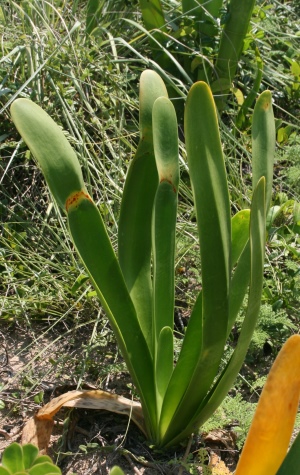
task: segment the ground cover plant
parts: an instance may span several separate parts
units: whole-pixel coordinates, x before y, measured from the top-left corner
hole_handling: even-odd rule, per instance
[[[86,38],[85,28],[86,12],[84,2],[31,2],[8,2],[1,6],[2,57],[1,62],[1,153],[1,236],[1,323],[4,369],[1,396],[3,427],[11,434],[24,418],[36,410],[39,401],[47,402],[54,385],[66,384],[75,388],[86,382],[111,390],[118,386],[120,392],[129,398],[133,389],[124,371],[124,365],[115,346],[113,336],[84,271],[75,256],[70,241],[65,239],[67,232],[64,218],[50,198],[32,158],[13,129],[8,112],[9,102],[15,93],[39,103],[62,127],[79,156],[85,155],[84,162],[80,159],[89,192],[93,191],[115,249],[117,245],[116,233],[124,178],[131,156],[137,145],[137,89],[139,74],[147,67],[156,68],[149,50],[140,33],[126,18],[142,23],[138,3],[106,2],[100,34]],[[209,428],[222,428],[222,441],[234,430],[241,448],[247,430],[242,423],[248,419],[249,408],[245,403],[254,406],[269,366],[283,342],[299,325],[299,246],[297,208],[299,189],[296,181],[289,181],[289,168],[297,170],[299,115],[296,68],[299,58],[297,43],[297,5],[275,1],[267,5],[257,1],[234,85],[246,98],[252,88],[256,72],[255,45],[264,63],[260,90],[272,89],[277,132],[277,145],[272,206],[284,206],[268,231],[262,308],[255,338],[234,389],[218,411],[216,419],[210,421]],[[194,237],[196,228],[192,206],[192,196],[180,140],[180,171],[176,273],[176,300],[175,319],[177,336],[175,351],[180,344],[199,286],[201,269]],[[228,174],[230,199],[236,204],[233,213],[250,205],[251,169],[250,114],[246,114],[242,134],[234,125],[239,106],[234,96],[221,120],[221,134]],[[95,464],[95,451],[102,454],[103,463],[115,463],[111,458],[119,453],[131,471],[127,452],[121,448],[114,429],[121,421],[102,416],[100,425],[106,441],[82,435],[78,446],[65,448],[66,436],[56,447],[57,452],[73,453],[63,461],[84,472],[82,464],[88,460]],[[156,472],[170,468],[191,470],[201,462],[195,445],[187,457],[184,451],[170,454],[167,460],[154,453],[145,455],[149,463],[154,463]],[[190,86],[184,80],[178,81],[157,68],[167,84],[172,81],[184,97]],[[163,2],[163,10],[178,17],[178,5]],[[240,325],[230,335],[226,351],[235,346]],[[235,459],[235,452],[222,444],[223,453]],[[130,431],[126,448],[134,451],[138,435],[132,445]],[[98,434],[97,416],[88,422]],[[73,28],[78,20],[82,22],[80,27]],[[2,436],[1,447],[8,443]],[[63,424],[64,413],[57,419]],[[211,439],[203,437],[204,444]]]

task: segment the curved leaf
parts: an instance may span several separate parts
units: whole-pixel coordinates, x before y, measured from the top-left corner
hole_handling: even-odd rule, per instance
[[[2,466],[10,472],[13,473],[24,471],[25,468],[23,458],[23,454],[22,447],[17,443],[15,442],[11,444],[4,450],[2,457]]]
[[[33,155],[38,161],[51,192],[62,209],[64,210],[66,201],[69,195],[74,192],[82,190],[86,192],[81,170],[78,159],[75,153],[62,131],[49,115],[35,103],[27,99],[20,98],[14,101],[11,106],[11,112],[12,118],[19,132],[31,151]]]

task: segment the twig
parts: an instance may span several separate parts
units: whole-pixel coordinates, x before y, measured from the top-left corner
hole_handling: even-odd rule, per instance
[[[123,455],[126,459],[130,465],[131,467],[134,471],[136,475],[142,475],[142,474],[134,464],[131,459],[131,458],[128,453],[124,452]]]
[[[183,475],[184,466],[183,466],[186,462],[189,455],[193,440],[193,434],[192,434],[188,442],[185,453],[182,460],[182,464],[180,468],[179,467],[178,475]]]

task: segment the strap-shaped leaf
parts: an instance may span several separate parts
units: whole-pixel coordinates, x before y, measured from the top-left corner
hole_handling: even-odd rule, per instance
[[[232,241],[231,246],[231,258],[232,262],[231,263],[232,267],[234,267],[238,261],[244,249],[249,238],[250,211],[249,209],[245,209],[240,211],[233,216],[231,220],[231,231],[232,235],[231,237]]]
[[[176,112],[172,104],[167,98],[161,97],[156,100],[153,107],[153,134],[155,158],[160,182],[156,194],[154,204],[152,226],[153,270],[153,334],[155,369],[155,380],[157,385],[158,401],[158,413],[159,413],[166,388],[173,370],[173,332],[175,289],[174,264],[175,256],[175,239],[179,175],[178,139]]]
[[[76,155],[74,151],[61,130],[47,113],[36,104],[29,100],[24,98],[15,100],[11,106],[11,112],[12,118],[20,134],[30,149],[33,155],[38,161],[51,192],[62,209],[65,210],[65,204],[67,199],[71,193],[85,189],[81,169]]]
[[[202,277],[203,335],[203,353],[208,351],[213,353],[212,359],[209,364],[213,364],[212,360],[219,361],[219,354],[223,354],[223,346],[226,336],[228,316],[228,305],[231,263],[230,255],[231,249],[231,225],[229,195],[225,167],[214,102],[211,92],[206,83],[200,82],[192,86],[187,99],[185,118],[186,147],[197,218],[200,246]]]
[[[231,236],[230,208],[226,174],[214,102],[207,84],[200,82],[192,86],[187,99],[185,114],[185,130],[187,154],[197,217],[202,268],[202,293],[193,310],[187,330],[183,348],[165,397],[161,418],[161,433],[165,442],[179,434],[187,421],[192,418],[212,383],[219,366],[223,354],[227,331],[229,308],[229,300]],[[186,363],[190,358],[195,365],[189,368]],[[195,362],[195,347],[199,351]]]
[[[138,318],[151,353],[153,348],[152,339],[152,300],[151,263],[151,230],[153,203],[158,184],[158,175],[154,155],[152,125],[152,111],[155,100],[161,96],[167,97],[167,92],[164,83],[158,74],[153,71],[147,70],[142,73],[140,81],[140,141],[134,158],[130,166],[126,180],[122,199],[119,223],[118,242],[119,261],[128,290],[135,306]]]
[[[259,96],[254,109],[252,127],[252,186],[254,190],[260,178],[264,176],[266,180],[266,213],[268,210],[270,205],[272,192],[274,156],[276,140],[275,125],[272,103],[271,91],[265,91]]]
[[[142,12],[143,21],[147,30],[158,29],[163,30],[161,31],[166,31],[165,21],[163,12],[160,0],[139,0],[140,7]]]
[[[206,421],[219,406],[233,384],[243,362],[249,346],[257,320],[259,312],[262,291],[264,262],[265,232],[265,179],[261,178],[254,192],[251,208],[250,229],[251,272],[250,277],[250,285],[247,312],[241,330],[238,342],[233,354],[227,365],[218,378],[198,409],[190,423],[182,434],[188,434],[193,427],[198,427]],[[169,443],[176,443],[179,436]]]
[[[155,346],[163,327],[173,328],[174,312],[174,294],[175,280],[174,276],[175,244],[175,238],[179,176],[178,138],[176,112],[172,104],[167,98],[161,97],[155,101],[153,109],[153,133],[155,158],[160,182],[157,191],[154,204],[152,227],[153,268],[153,320],[154,342]]]
[[[83,261],[92,280],[113,327],[121,349],[145,407],[145,415],[149,428],[154,427],[156,423],[155,391],[153,377],[153,364],[150,352],[140,327],[133,304],[126,287],[122,273],[107,234],[99,211],[86,191],[82,179],[81,169],[76,156],[61,130],[50,117],[35,104],[27,100],[20,99],[12,104],[13,119],[19,131],[40,165],[50,188],[57,202],[67,211],[70,230],[76,247]]]
[[[161,331],[158,339],[157,346],[157,354],[155,372],[155,377],[157,394],[157,398],[158,414],[161,407],[164,396],[173,371],[173,333],[172,329],[168,327],[164,327]],[[172,358],[169,358],[171,354]]]
[[[228,19],[224,27],[221,37],[218,54],[215,67],[217,79],[216,85],[220,79],[220,84],[225,79],[228,85],[228,90],[223,92],[228,92],[235,75],[239,59],[242,51],[244,39],[249,27],[253,9],[255,4],[255,0],[232,0],[229,4],[229,12]]]
[[[231,219],[232,237],[231,250],[232,248],[232,265],[238,263],[233,276],[230,292],[230,299],[228,329],[227,336],[231,329],[244,298],[249,283],[250,275],[250,246],[246,244],[249,238],[250,210],[242,210]],[[198,361],[200,349],[199,344],[202,340],[202,293],[200,293],[193,311],[197,317],[191,318],[189,324],[187,333],[186,333],[179,359],[174,370],[174,374],[170,383],[169,392],[178,395],[179,391],[183,394],[183,391],[188,385]]]
[[[93,282],[103,306],[110,320],[126,363],[131,374],[145,404],[145,411],[153,409],[155,405],[155,395],[153,391],[152,360],[151,356],[137,319],[135,310],[127,289],[117,260],[109,239],[100,214],[94,203],[84,196],[69,207],[68,214],[68,221],[71,234],[77,250]],[[155,419],[155,410],[150,417]]]
[[[246,294],[249,285],[251,268],[250,265],[251,258],[250,251],[250,242],[248,241],[241,255],[233,274],[231,282],[230,297],[229,308],[228,331],[227,336],[229,336],[238,314],[240,310]]]

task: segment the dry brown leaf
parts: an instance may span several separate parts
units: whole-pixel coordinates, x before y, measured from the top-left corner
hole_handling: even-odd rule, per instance
[[[211,471],[212,475],[232,475],[232,473],[218,455],[212,451],[210,454],[210,460],[209,467]]]
[[[54,423],[53,419],[48,419],[40,420],[35,416],[28,420],[23,429],[21,442],[23,445],[30,443],[36,445],[39,449],[42,454],[47,454],[47,448],[49,444],[51,434]]]
[[[75,390],[64,394],[52,400],[38,411],[36,415],[27,422],[23,430],[22,437],[22,444],[31,443],[37,446],[42,453],[46,453],[49,443],[52,430],[54,423],[53,418],[58,411],[63,407],[77,407],[89,409],[101,409],[129,416],[145,435],[146,432],[141,404],[121,396],[116,395],[102,390]]]

